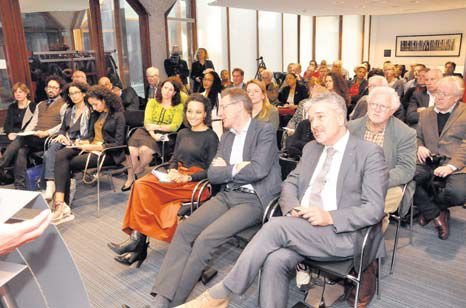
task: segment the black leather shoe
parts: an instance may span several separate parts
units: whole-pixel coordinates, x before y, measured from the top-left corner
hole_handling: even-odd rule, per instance
[[[132,187],[135,181],[134,181],[128,186],[123,185],[121,188],[121,191],[124,192],[129,191]]]
[[[147,237],[139,232],[134,230],[131,234],[130,238],[124,242],[119,244],[111,242],[107,244],[108,247],[117,254],[119,255],[136,250],[140,242],[145,242]]]
[[[117,262],[130,266],[134,263],[137,262],[137,263],[136,267],[139,268],[147,257],[147,251],[149,244],[148,242],[144,242],[142,246],[141,244],[135,251],[125,253],[114,258]]]

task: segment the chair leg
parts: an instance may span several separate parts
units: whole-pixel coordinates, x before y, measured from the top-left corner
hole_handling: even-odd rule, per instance
[[[354,308],[358,308],[359,293],[360,289],[360,281],[357,281],[356,284],[356,291],[354,303]]]
[[[378,258],[377,260],[378,264],[377,275],[376,282],[376,286],[377,298],[380,299],[380,287],[381,269],[382,265],[381,260],[381,258]]]
[[[390,269],[390,275],[394,273],[393,272],[395,261],[397,249],[399,236],[399,231],[401,220],[401,219],[399,216],[397,219],[397,223],[396,227],[394,243],[392,255]]]
[[[100,176],[101,175],[97,174],[97,217],[100,217]]]
[[[412,201],[411,200],[410,215],[410,245],[412,245],[413,239],[413,223],[414,209],[414,205]]]
[[[116,192],[115,187],[113,180],[113,177],[111,173],[108,173],[107,175],[109,182],[111,186],[111,189],[114,191],[112,192]]]

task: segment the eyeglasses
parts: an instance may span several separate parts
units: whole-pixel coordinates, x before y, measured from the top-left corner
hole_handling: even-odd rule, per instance
[[[80,91],[76,92],[69,92],[69,96],[72,96],[77,95],[83,93]]]
[[[448,93],[442,92],[435,92],[432,94],[436,97],[442,98],[445,97],[451,97],[452,95]]]
[[[380,104],[374,103],[369,103],[368,105],[375,109],[379,108],[382,111],[386,111],[390,109],[390,108],[391,107]]]
[[[232,103],[224,104],[225,105],[219,104],[219,110],[225,110],[227,107],[238,103],[239,102],[230,102]]]
[[[48,90],[46,89],[55,90],[59,90],[60,88],[61,87],[51,86],[46,86],[45,89]]]

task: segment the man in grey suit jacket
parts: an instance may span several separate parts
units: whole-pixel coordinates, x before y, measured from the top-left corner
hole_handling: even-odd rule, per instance
[[[231,271],[222,281],[193,301],[180,307],[227,307],[232,294],[243,294],[254,281],[260,270],[262,270],[260,286],[260,306],[270,308],[286,308],[289,283],[289,275],[305,257],[316,257],[320,258],[353,256],[356,240],[364,231],[366,227],[379,223],[383,217],[384,200],[388,182],[388,174],[383,155],[382,148],[350,135],[346,128],[346,108],[344,100],[336,94],[331,93],[312,99],[309,111],[313,134],[316,139],[305,146],[301,160],[282,185],[280,204],[284,217],[277,217],[266,223],[247,246]],[[379,249],[379,257],[384,254],[383,243]]]
[[[208,177],[212,184],[222,184],[222,189],[216,196],[205,203],[186,220],[180,224],[170,245],[156,279],[152,294],[157,294],[153,306],[158,307],[174,306],[183,303],[189,295],[200,277],[214,249],[218,247],[240,231],[260,223],[266,205],[280,193],[281,178],[275,130],[269,123],[260,122],[251,118],[252,103],[246,93],[240,89],[229,88],[225,90],[219,108],[219,113],[225,128],[230,130],[223,134],[217,153],[208,170]]]
[[[419,163],[416,169],[415,180],[417,185],[413,201],[420,211],[419,220],[420,225],[425,226],[431,219],[438,230],[438,237],[443,240],[447,239],[449,235],[449,207],[464,204],[466,199],[466,106],[461,101],[464,91],[464,81],[458,77],[450,76],[441,79],[437,84],[437,91],[435,95],[435,106],[427,109],[421,113],[417,131],[418,145],[417,156]],[[433,155],[441,155],[434,159]],[[439,186],[433,184],[438,182]]]
[[[368,96],[368,112],[366,116],[355,120],[348,123],[348,129],[352,135],[356,136],[364,140],[375,143],[383,148],[386,162],[389,169],[389,181],[387,194],[385,201],[385,216],[382,230],[385,231],[389,222],[389,214],[397,210],[403,196],[402,185],[411,181],[414,176],[416,165],[416,131],[392,115],[400,107],[400,101],[398,96],[394,89],[387,87],[377,87],[372,89]],[[406,194],[412,196],[414,193],[414,183]]]

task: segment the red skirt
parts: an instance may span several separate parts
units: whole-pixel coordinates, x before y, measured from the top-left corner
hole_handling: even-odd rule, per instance
[[[190,201],[193,189],[198,182],[176,183],[161,183],[151,172],[140,179],[136,180],[131,191],[122,227],[123,231],[130,234],[132,230],[136,230],[147,236],[166,242],[170,242],[175,232],[178,222],[177,214],[180,208],[182,202],[186,202]],[[190,175],[203,170],[198,167],[185,168],[180,164],[177,170],[181,173]],[[209,192],[205,191],[200,199],[203,201],[209,197]]]

